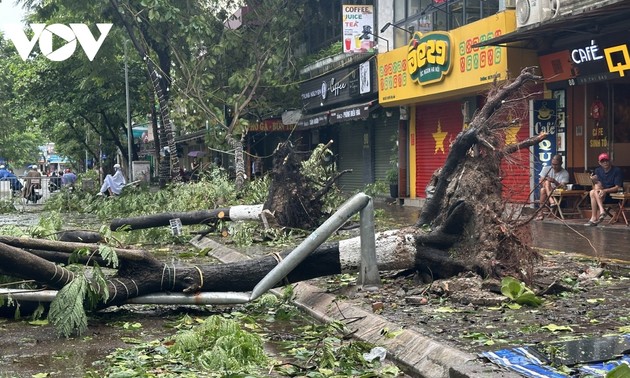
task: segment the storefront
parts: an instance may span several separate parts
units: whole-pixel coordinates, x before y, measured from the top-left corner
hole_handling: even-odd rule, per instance
[[[252,164],[257,156],[260,158],[261,166],[261,173],[264,174],[271,170],[273,166],[273,154],[279,144],[283,143],[290,140],[295,145],[302,142],[304,133],[295,131],[296,124],[285,124],[281,118],[273,118],[254,123],[250,123],[246,137],[245,148],[247,152],[245,170],[248,177],[252,177]]]
[[[341,177],[338,183],[342,190],[348,192],[360,190],[367,184],[385,180],[385,173],[389,164],[391,151],[396,142],[394,135],[398,126],[398,112],[386,111],[380,108],[377,101],[377,87],[374,55],[366,54],[365,60],[351,63],[345,67],[307,81],[301,86],[301,96],[303,103],[304,113],[297,124],[297,130],[307,132],[311,149],[320,143],[326,144],[331,140],[338,171],[349,171]]]
[[[502,81],[508,79],[508,74],[515,78],[522,68],[536,63],[536,53],[524,50],[509,51],[503,46],[472,48],[477,43],[497,37],[515,29],[514,11],[507,10],[448,32],[416,33],[406,46],[378,56],[379,88],[379,103],[386,108],[403,106],[409,108],[409,122],[407,138],[407,160],[404,164],[407,170],[408,198],[426,198],[425,190],[434,172],[443,165],[449,150],[451,141],[465,128],[477,109],[483,104],[485,94],[495,80]],[[502,164],[504,195],[511,201],[526,201],[529,193],[529,151],[520,151],[512,158],[512,164]],[[505,131],[505,144],[511,144],[530,137],[528,120],[523,118]]]
[[[541,53],[539,58],[542,71],[553,98],[566,107],[566,115],[560,110],[558,124],[566,127],[566,165],[572,172],[582,172],[594,169],[597,165],[597,156],[604,151],[610,153],[614,164],[622,168],[626,179],[630,177],[630,45],[627,32],[587,37],[558,44],[558,48]]]

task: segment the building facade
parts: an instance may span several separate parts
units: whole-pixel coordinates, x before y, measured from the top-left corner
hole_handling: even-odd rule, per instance
[[[517,30],[482,44],[507,46],[508,52],[525,49],[537,53],[537,63],[544,78],[545,90],[543,97],[552,106],[555,122],[555,139],[551,141],[558,153],[564,156],[565,164],[574,183],[574,173],[590,171],[598,165],[597,156],[603,152],[609,153],[615,164],[623,169],[625,180],[630,180],[630,76],[630,40],[626,21],[630,15],[630,1],[605,1],[578,0],[570,2],[542,2],[516,14]]]
[[[523,67],[536,64],[535,54],[528,51],[512,51],[500,46],[476,48],[475,44],[515,31],[515,11],[507,10],[448,31],[436,31],[425,33],[414,33],[406,45],[378,56],[379,103],[385,108],[396,107],[402,108],[409,116],[405,125],[406,145],[406,161],[401,161],[399,165],[407,168],[404,197],[411,201],[427,197],[426,189],[435,171],[442,166],[449,151],[451,141],[466,128],[476,109],[481,107],[485,99],[484,95],[492,86],[495,80],[500,82],[517,75]],[[530,190],[530,157],[528,151],[520,151],[514,159],[518,164],[503,164],[503,184],[505,197],[514,202],[527,201]],[[518,122],[505,131],[505,143],[510,144],[530,137],[529,119],[520,117]]]

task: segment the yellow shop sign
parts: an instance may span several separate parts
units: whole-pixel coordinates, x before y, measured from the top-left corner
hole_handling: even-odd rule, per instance
[[[472,93],[491,84],[495,79],[504,81],[508,69],[507,60],[507,48],[498,46],[474,47],[477,43],[491,39],[515,30],[514,10],[496,14],[448,32],[415,33],[407,45],[382,54],[377,54],[379,103],[384,106],[392,106],[410,104],[416,102],[436,99],[448,93]]]
[[[452,46],[450,34],[442,32],[434,32],[427,34],[415,33],[408,46],[407,60],[411,79],[423,85],[440,81],[449,73],[452,63]]]

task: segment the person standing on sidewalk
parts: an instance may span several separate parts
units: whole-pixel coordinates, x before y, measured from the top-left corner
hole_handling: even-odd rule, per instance
[[[593,188],[589,193],[591,205],[591,217],[585,226],[589,227],[596,226],[603,221],[606,215],[604,203],[612,203],[611,193],[616,193],[618,190],[623,188],[623,173],[619,167],[613,166],[607,153],[601,153],[598,158],[599,165],[590,177],[593,182]]]
[[[73,187],[77,179],[76,173],[75,175],[70,168],[66,168],[64,173],[62,177],[62,185],[66,187]]]

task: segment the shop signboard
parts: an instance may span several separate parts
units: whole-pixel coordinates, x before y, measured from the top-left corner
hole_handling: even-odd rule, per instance
[[[603,36],[579,42],[572,45],[567,49],[540,56],[539,61],[542,73],[547,83],[560,82],[571,86],[622,78],[630,74],[630,44],[626,33]]]
[[[372,5],[350,5],[344,4],[342,7],[342,13],[343,23],[342,27],[343,33],[343,53],[362,53],[373,52],[375,47],[373,31],[374,25],[374,9]]]
[[[495,80],[504,80],[508,71],[507,58],[507,48],[498,46],[472,47],[478,43],[503,35],[515,29],[514,11],[507,10],[492,17],[468,24],[448,32],[415,33],[408,45],[377,55],[377,64],[379,103],[384,106],[402,105],[439,98],[450,92],[472,91],[476,88],[489,85]]]
[[[534,168],[533,177],[537,185],[538,179],[542,170],[546,167],[551,165],[551,159],[558,152],[557,123],[557,105],[555,99],[544,99],[542,100],[530,100],[530,119],[531,135],[534,136],[543,133],[547,134],[545,138],[533,146]]]
[[[370,83],[375,77],[373,60],[369,60],[361,64],[348,68],[341,69],[332,73],[310,80],[302,84],[300,88],[300,94],[303,105],[303,109],[307,111],[316,111],[322,108],[329,108],[335,105],[340,105],[354,101],[363,101],[375,97],[377,88]]]
[[[275,118],[273,119],[269,119],[258,122],[252,123],[249,125],[248,130],[250,132],[289,132],[293,130],[293,124],[284,124],[282,120],[283,119]]]

